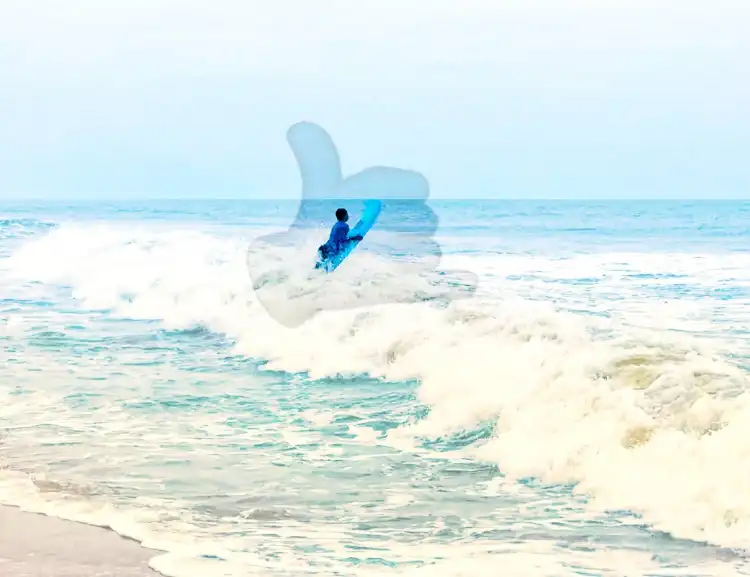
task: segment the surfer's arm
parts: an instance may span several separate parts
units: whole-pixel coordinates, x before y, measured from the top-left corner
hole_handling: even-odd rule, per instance
[[[347,236],[347,240],[354,241],[359,241],[363,240],[363,236],[361,235],[356,235],[348,237]]]

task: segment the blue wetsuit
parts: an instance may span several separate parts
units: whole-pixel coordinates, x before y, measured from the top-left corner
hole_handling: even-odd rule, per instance
[[[325,259],[329,258],[338,253],[342,250],[348,241],[353,240],[361,240],[361,236],[357,236],[350,238],[348,236],[350,229],[349,225],[343,221],[337,221],[333,226],[328,241],[318,249],[322,257]]]
[[[340,249],[347,240],[350,227],[346,222],[338,221],[333,225],[328,241],[325,243],[335,250]]]

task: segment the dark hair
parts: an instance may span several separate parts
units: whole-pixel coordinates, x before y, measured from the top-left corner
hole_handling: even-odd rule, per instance
[[[343,208],[340,208],[336,210],[335,215],[337,219],[337,220],[342,221],[348,216],[347,210]]]

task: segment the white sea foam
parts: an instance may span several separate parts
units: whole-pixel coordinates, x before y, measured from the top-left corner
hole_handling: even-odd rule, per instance
[[[237,352],[268,361],[267,368],[310,373],[313,377],[363,373],[389,379],[420,379],[419,398],[431,408],[428,417],[391,432],[387,441],[400,448],[416,447],[420,438],[436,438],[494,421],[494,433],[490,441],[464,449],[465,455],[496,463],[508,477],[536,476],[553,483],[577,483],[595,508],[630,509],[643,515],[645,521],[676,536],[745,549],[750,541],[750,408],[748,371],[731,362],[726,353],[745,354],[748,317],[747,296],[730,301],[707,298],[700,288],[730,287],[739,290],[750,285],[750,259],[747,255],[645,254],[590,254],[563,260],[515,255],[446,258],[446,265],[476,270],[483,282],[478,296],[449,304],[429,298],[446,294],[431,274],[402,275],[404,269],[364,251],[331,277],[310,281],[307,276],[315,240],[305,240],[306,251],[276,246],[251,256],[251,270],[263,271],[250,277],[247,267],[247,239],[223,238],[193,231],[131,230],[69,225],[26,244],[3,264],[8,278],[68,285],[83,308],[109,309],[121,317],[162,320],[167,327],[185,329],[200,325],[231,337]],[[679,281],[694,292],[681,296],[668,291],[666,274],[679,275]],[[294,320],[322,310],[299,328],[287,328],[267,312]],[[441,575],[481,574],[482,559],[471,570],[446,565]],[[169,574],[180,564],[166,556],[156,566]],[[540,565],[528,574],[564,574]],[[727,323],[713,340],[700,337],[715,332],[718,323]],[[9,321],[5,331],[20,331],[17,321]],[[574,280],[589,278],[599,282],[576,285]],[[526,557],[517,566],[531,567]],[[565,308],[603,315],[574,313]]]

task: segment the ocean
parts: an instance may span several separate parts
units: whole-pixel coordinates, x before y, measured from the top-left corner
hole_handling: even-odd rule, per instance
[[[323,203],[293,226],[298,203],[290,201],[146,201],[124,203],[3,203],[0,210],[0,503],[111,529],[154,550],[151,568],[173,577],[275,575],[480,577],[501,576],[750,576],[750,218],[750,202],[433,201],[428,206],[386,201],[379,224],[338,270],[324,279],[310,277],[316,247],[327,239],[336,203]],[[344,203],[356,221],[357,202]]]

